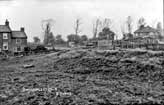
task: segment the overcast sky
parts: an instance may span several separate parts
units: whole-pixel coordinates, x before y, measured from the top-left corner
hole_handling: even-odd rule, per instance
[[[90,37],[94,36],[92,34],[92,27],[93,21],[97,18],[103,19],[104,18],[110,18],[112,21],[112,30],[120,37],[121,37],[120,26],[126,21],[126,17],[128,16],[132,16],[135,25],[140,17],[144,17],[146,20],[147,24],[151,26],[155,26],[158,21],[162,22],[163,25],[163,0],[0,0],[0,24],[4,24],[4,22],[7,18],[10,22],[11,28],[14,30],[19,30],[20,27],[23,26],[25,27],[25,30],[28,36],[28,40],[31,42],[34,36],[38,36],[41,38],[43,38],[41,25],[41,21],[45,19],[49,19],[51,18],[55,20],[55,24],[53,28],[53,31],[54,35],[61,34],[62,34],[65,39],[68,34],[74,33],[74,23],[76,18],[81,18],[82,24],[82,33],[80,34],[85,34]],[[133,30],[137,29],[135,28],[135,26]]]

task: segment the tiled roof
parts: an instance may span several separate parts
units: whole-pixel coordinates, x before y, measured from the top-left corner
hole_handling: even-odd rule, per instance
[[[154,32],[159,32],[157,30],[151,27],[147,26],[148,27],[142,27],[135,31],[134,33],[141,33]]]
[[[11,32],[11,30],[9,26],[4,25],[0,25],[0,32]]]
[[[12,31],[12,37],[15,38],[27,38],[27,36],[25,32],[19,31]]]

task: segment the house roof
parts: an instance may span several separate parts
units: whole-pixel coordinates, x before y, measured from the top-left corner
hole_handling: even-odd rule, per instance
[[[141,33],[154,32],[159,32],[157,30],[149,26],[145,27],[141,27],[137,30],[133,33]]]
[[[0,32],[11,32],[11,30],[9,26],[4,25],[0,25]]]
[[[15,38],[27,38],[27,36],[25,32],[21,31],[12,31],[12,37]]]

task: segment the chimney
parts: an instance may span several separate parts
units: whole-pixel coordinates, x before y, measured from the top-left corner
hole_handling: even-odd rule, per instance
[[[21,32],[24,32],[25,28],[24,30],[24,27],[22,27],[20,28]]]
[[[5,24],[7,26],[9,26],[9,22],[7,18]]]

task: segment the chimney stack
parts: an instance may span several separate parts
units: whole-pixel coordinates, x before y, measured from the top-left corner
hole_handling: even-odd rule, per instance
[[[7,26],[9,26],[9,22],[7,18],[5,24]]]
[[[25,31],[24,27],[21,27],[20,31],[21,29],[21,32],[23,32]]]

